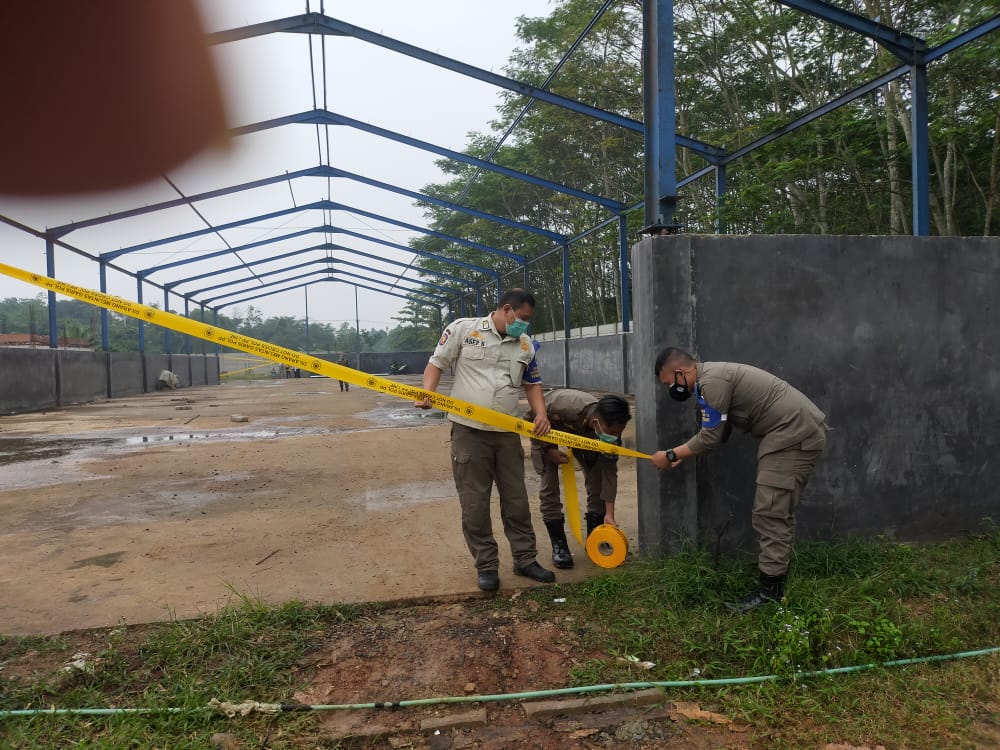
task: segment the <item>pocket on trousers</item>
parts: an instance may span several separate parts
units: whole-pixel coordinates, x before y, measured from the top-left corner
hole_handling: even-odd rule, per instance
[[[536,473],[540,475],[544,473],[545,469],[545,460],[543,451],[532,448],[531,453],[531,463]]]
[[[792,476],[779,472],[768,470],[762,470],[757,473],[756,484],[787,490],[795,490],[797,486],[796,479]]]

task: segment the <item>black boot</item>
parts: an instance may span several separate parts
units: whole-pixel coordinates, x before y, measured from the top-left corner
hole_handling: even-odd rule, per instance
[[[574,562],[569,549],[564,527],[564,518],[557,519],[559,520],[545,521],[544,522],[550,538],[552,549],[552,560],[555,567],[565,569],[573,568]]]
[[[587,539],[593,531],[593,530],[604,523],[604,516],[599,513],[588,512],[585,514],[585,518],[587,529]]]
[[[732,612],[742,614],[749,612],[767,603],[780,601],[783,597],[785,583],[787,574],[773,576],[760,572],[759,577],[759,585],[757,590],[738,602],[727,602],[726,607]]]

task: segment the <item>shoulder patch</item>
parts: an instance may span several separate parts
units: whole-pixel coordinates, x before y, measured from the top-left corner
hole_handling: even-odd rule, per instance
[[[444,331],[438,343],[439,346],[443,346],[447,341],[451,334],[450,328]]]

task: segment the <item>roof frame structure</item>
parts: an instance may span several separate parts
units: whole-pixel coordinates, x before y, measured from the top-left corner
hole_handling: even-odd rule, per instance
[[[898,78],[909,75],[913,94],[911,112],[914,157],[912,166],[914,235],[929,234],[928,186],[927,65],[968,43],[1000,29],[1000,14],[928,50],[926,41],[821,0],[773,0],[769,1],[870,38],[899,58],[903,64],[732,152],[676,133],[674,124],[672,0],[643,0],[646,57],[645,126],[641,122],[549,92],[550,75],[544,86],[532,86],[328,16],[321,11],[210,34],[211,43],[224,44],[269,34],[289,33],[352,38],[526,97],[529,104],[544,102],[646,136],[646,200],[633,206],[503,167],[487,159],[479,159],[327,110],[326,106],[233,129],[236,136],[292,124],[341,125],[601,206],[613,215],[572,238],[461,205],[462,197],[452,202],[343,170],[328,163],[142,207],[53,227],[43,232],[24,229],[45,239],[48,274],[54,274],[53,248],[58,245],[99,262],[103,286],[107,268],[135,277],[140,298],[144,282],[163,289],[166,298],[192,278],[156,284],[149,278],[197,262],[278,241],[267,239],[133,272],[120,267],[114,260],[134,252],[306,210],[347,211],[518,263],[525,272],[536,259],[420,227],[328,199],[215,226],[192,232],[92,255],[61,240],[77,230],[187,205],[204,220],[194,203],[306,177],[341,178],[542,236],[554,243],[541,257],[566,250],[573,242],[617,221],[622,278],[627,278],[627,239],[624,217],[637,208],[645,207],[650,225],[671,225],[677,189],[714,171],[717,196],[725,195],[727,167],[752,151]],[[281,240],[316,232],[349,236],[420,256],[413,248],[341,227],[325,216],[321,224],[302,232],[283,235]],[[690,149],[710,165],[677,182],[673,154],[678,147]],[[424,257],[447,262],[496,280],[499,294],[501,274],[484,267],[424,253]],[[607,0],[560,62],[560,66],[613,1]],[[256,263],[246,261],[226,272],[245,269],[252,275],[242,281],[262,283],[252,269]],[[627,284],[622,285],[623,329],[628,330]],[[182,295],[186,303],[204,304],[197,291]],[[54,294],[50,294],[50,334],[55,328]],[[396,287],[412,264],[394,263],[404,268],[396,278]],[[342,249],[365,257],[388,260],[348,248]]]

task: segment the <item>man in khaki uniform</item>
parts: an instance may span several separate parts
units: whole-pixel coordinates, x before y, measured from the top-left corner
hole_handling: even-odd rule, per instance
[[[655,372],[659,380],[668,387],[673,400],[683,401],[695,394],[701,413],[701,430],[685,443],[653,455],[652,459],[659,469],[675,468],[688,458],[707,453],[726,441],[734,425],[760,439],[752,526],[760,537],[760,581],[758,589],[740,602],[728,605],[733,611],[747,612],[767,602],[781,600],[791,558],[795,509],[815,465],[825,447],[827,430],[824,413],[804,395],[786,382],[763,370],[744,364],[717,362],[698,362],[681,349],[667,348],[660,353],[655,364]]]
[[[514,573],[541,582],[554,582],[554,574],[537,563],[535,538],[524,476],[524,453],[519,435],[451,413],[451,450],[453,474],[462,510],[462,527],[466,542],[476,564],[478,588],[485,590],[499,589],[499,561],[497,544],[493,535],[490,506],[493,483],[499,491],[501,517],[514,562]],[[522,289],[512,289],[503,294],[495,311],[486,317],[457,319],[445,329],[424,371],[422,385],[425,390],[436,391],[443,371],[454,367],[454,382],[450,396],[516,417],[521,385],[534,412],[534,435],[543,435],[550,430],[532,340],[525,333],[536,303],[534,297]],[[417,408],[431,408],[429,399],[415,402]]]
[[[620,396],[606,395],[599,399],[589,393],[573,389],[554,389],[543,396],[552,429],[620,445],[620,437],[631,417],[628,402]],[[572,568],[574,564],[565,534],[563,508],[560,494],[559,467],[570,459],[553,443],[532,439],[531,459],[533,467],[540,477],[540,510],[551,541],[553,564],[559,568]],[[587,536],[598,526],[605,523],[616,525],[614,512],[618,486],[617,455],[598,451],[576,450],[573,454],[582,468],[587,493],[586,520]],[[524,418],[533,420],[535,412],[529,411]]]

